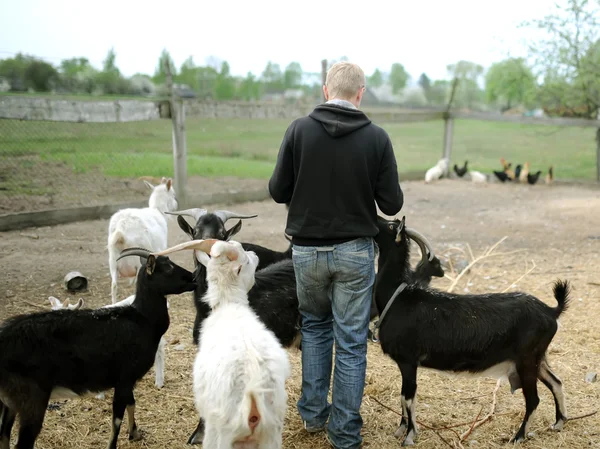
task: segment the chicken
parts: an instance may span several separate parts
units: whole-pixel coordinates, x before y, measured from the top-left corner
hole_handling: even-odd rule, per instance
[[[522,169],[522,165],[520,164],[516,166],[515,171],[515,180],[518,181],[519,181],[520,173]]]
[[[511,164],[512,163],[508,163],[505,159],[501,157],[500,160],[501,163],[503,167],[504,172],[505,171],[510,168]]]
[[[545,178],[545,180],[546,184],[550,184],[552,183],[554,178],[553,173],[553,166],[550,166],[547,174]]]
[[[458,168],[458,167],[455,163],[454,166],[454,171],[458,176],[462,178],[468,170],[467,167],[468,161],[465,161],[464,165],[462,168]]]
[[[530,166],[528,161],[526,161],[520,173],[519,180],[521,182],[528,182],[528,177],[530,169]]]
[[[534,174],[528,174],[527,177],[527,182],[532,185],[534,185],[538,180],[541,173],[541,171],[538,171]]]
[[[512,179],[508,176],[506,172],[493,171],[494,175],[502,182],[511,181]]]

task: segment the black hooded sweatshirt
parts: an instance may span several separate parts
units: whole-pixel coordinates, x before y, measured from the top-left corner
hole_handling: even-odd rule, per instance
[[[403,194],[399,184],[397,166],[390,138],[384,130],[372,123],[362,111],[327,103],[317,106],[308,116],[297,119],[288,127],[281,145],[273,175],[269,182],[269,192],[276,203],[285,203],[289,206],[286,233],[291,236],[294,244],[302,246],[324,246],[340,243],[362,237],[374,237],[378,234],[376,202],[383,214],[393,216],[399,212],[403,204]]]

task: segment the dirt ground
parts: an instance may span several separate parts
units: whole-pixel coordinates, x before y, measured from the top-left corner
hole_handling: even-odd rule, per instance
[[[406,203],[399,217],[406,214],[407,224],[428,237],[438,254],[464,264],[471,247],[475,257],[506,236],[493,256],[476,264],[459,281],[455,291],[492,292],[515,288],[534,294],[550,305],[556,304],[551,294],[552,282],[559,278],[572,281],[572,305],[560,320],[560,328],[549,349],[549,363],[563,381],[569,417],[591,414],[600,407],[600,382],[587,383],[586,374],[600,371],[600,188],[562,185],[475,185],[459,180],[444,180],[426,186],[423,182],[402,182]],[[84,298],[86,307],[97,307],[111,302],[106,245],[108,219],[3,233],[0,239],[0,318],[49,307],[48,296]],[[143,441],[131,444],[122,428],[120,447],[183,448],[197,421],[191,386],[191,372],[195,349],[190,338],[194,312],[190,293],[170,299],[171,326],[166,335],[169,342],[166,353],[165,386],[160,390],[155,389],[153,368],[136,387],[138,425],[145,432]],[[477,416],[484,417],[491,408],[495,380],[483,378],[460,378],[421,369],[418,376],[417,418],[421,424],[417,443],[420,448],[458,447],[459,435],[468,431]],[[399,422],[401,376],[395,364],[382,354],[378,345],[369,343],[367,383],[362,407],[364,447],[387,448],[401,445],[393,434]],[[47,413],[44,427],[36,448],[94,448],[105,445],[110,435],[111,393],[103,401],[93,398],[64,401]],[[533,419],[530,439],[523,444],[523,448],[600,448],[600,414],[568,422],[562,432],[556,433],[549,429],[554,417],[554,403],[548,390],[539,383],[540,405]],[[521,391],[512,395],[506,382],[499,388],[494,417],[471,432],[463,447],[501,447],[517,430],[525,408]],[[259,214],[256,219],[246,220],[237,239],[284,250],[285,207],[268,201],[230,206],[223,204],[209,207]],[[289,401],[284,437],[284,448],[313,449],[329,447],[323,434],[308,435],[302,428],[296,409],[301,377],[299,352],[289,351],[294,373],[288,382]],[[78,296],[64,292],[62,279],[71,270],[79,270],[89,278],[89,291]],[[176,224],[170,228],[171,245],[187,240]],[[189,254],[174,254],[173,260],[191,269],[192,263]],[[445,278],[433,280],[433,286],[446,291],[452,280]],[[134,291],[124,281],[119,288],[120,299]],[[534,261],[536,268],[519,281]],[[447,270],[451,278],[457,273]]]
[[[85,173],[77,173],[67,164],[59,162],[44,162],[42,170],[39,165],[39,158],[35,156],[26,156],[19,158],[6,158],[0,161],[0,214],[40,211],[41,210],[104,205],[147,200],[149,190],[139,178],[118,178],[103,175],[99,170],[91,170]],[[187,191],[207,194],[223,192],[223,183],[233,186],[238,190],[259,188],[265,185],[265,180],[231,178],[207,178],[192,175],[187,178]],[[150,181],[156,184],[161,181]]]

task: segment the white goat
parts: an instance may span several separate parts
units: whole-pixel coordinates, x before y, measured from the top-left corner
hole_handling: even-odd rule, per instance
[[[164,337],[161,337],[155,357],[155,361],[154,365],[155,371],[155,386],[161,389],[164,385],[165,352],[166,341]],[[76,310],[82,307],[84,303],[83,298],[80,298],[76,304],[70,304],[69,299],[66,299],[62,302],[56,297],[51,296],[48,298],[51,305],[51,310],[59,310],[63,309]],[[130,306],[135,299],[135,295],[130,295],[130,296],[116,303],[103,306],[101,308],[110,308],[126,306]],[[96,398],[101,399],[105,398],[104,391],[96,395]],[[167,308],[169,308],[169,304],[167,300]]]
[[[203,323],[199,341],[199,347],[193,370],[193,381],[196,407],[200,416],[200,423],[189,441],[192,445],[202,442],[203,447],[213,449],[251,449],[281,449],[283,425],[287,405],[286,380],[291,373],[287,354],[272,331],[268,330],[248,304],[248,291],[254,286],[254,276],[258,261],[257,255],[251,251],[246,252],[240,243],[234,241],[206,240],[196,240],[181,244],[167,250],[163,254],[181,249],[196,249],[196,257],[207,266],[207,291],[203,299],[213,310]]]
[[[449,158],[444,158],[439,160],[435,166],[428,169],[425,175],[425,182],[428,183],[434,180],[436,180],[447,174],[449,165]]]
[[[140,264],[139,258],[131,257],[122,259],[117,262],[118,257],[123,249],[137,247],[143,248],[153,252],[164,250],[167,246],[168,224],[171,217],[166,217],[164,213],[176,210],[177,206],[176,194],[171,179],[163,177],[161,184],[155,186],[148,182],[144,181],[148,187],[153,189],[149,199],[149,208],[129,208],[120,210],[111,217],[108,230],[108,242],[109,264],[111,279],[111,296],[113,305],[117,300],[117,286],[118,276],[125,278],[130,278],[130,285],[135,280]]]

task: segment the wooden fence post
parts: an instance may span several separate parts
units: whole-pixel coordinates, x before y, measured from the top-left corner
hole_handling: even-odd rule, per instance
[[[597,128],[596,136],[597,154],[597,182],[599,182],[600,184],[600,128]]]
[[[321,92],[322,101],[324,102],[326,101],[324,93],[322,89],[322,86],[324,86],[326,82],[327,68],[327,59],[323,59],[321,62],[322,66],[321,75],[322,79]]]
[[[458,84],[458,78],[454,78],[450,97],[444,116],[444,122],[445,126],[444,130],[443,153],[443,158],[447,158],[451,162],[452,147],[453,135],[454,123],[454,119],[450,111],[454,100],[455,94]],[[449,174],[449,168],[450,164],[449,163],[444,174],[446,178]]]
[[[451,114],[446,114],[444,118],[445,127],[444,132],[444,137],[443,158],[451,159],[452,147],[454,123],[454,119]],[[449,173],[445,173],[446,177]]]
[[[174,177],[175,188],[177,193],[178,207],[180,209],[187,207],[187,155],[185,125],[185,106],[183,101],[176,93],[172,81],[172,74],[170,64],[168,60],[165,61],[166,80],[167,88],[169,92],[171,109],[173,149]]]

